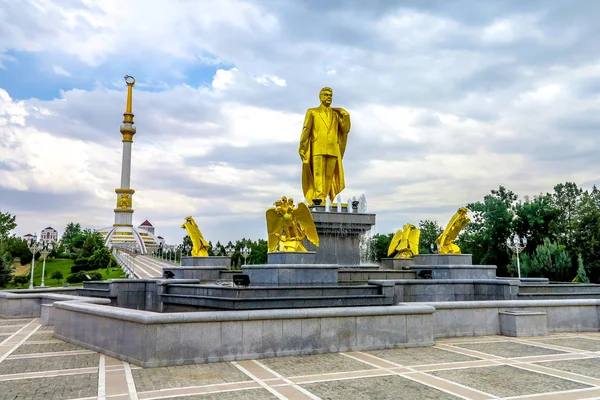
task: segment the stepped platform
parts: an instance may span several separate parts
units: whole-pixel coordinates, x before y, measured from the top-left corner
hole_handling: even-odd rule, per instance
[[[590,284],[564,283],[557,283],[553,284],[542,285],[528,284],[520,284],[518,298],[520,300],[565,299],[600,299],[600,285]]]
[[[214,285],[166,284],[160,297],[163,312],[178,311],[189,311],[203,309],[248,310],[278,308],[310,308],[356,306],[375,306],[392,305],[394,301],[392,286],[388,284],[357,285],[343,286],[336,285],[310,286],[285,286],[269,287],[265,286],[231,287]]]

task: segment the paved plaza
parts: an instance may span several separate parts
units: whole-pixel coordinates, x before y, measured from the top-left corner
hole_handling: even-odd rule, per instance
[[[600,398],[600,333],[557,334],[545,337],[518,339],[496,336],[439,340],[436,346],[427,348],[397,349],[302,356],[172,367],[144,369],[53,338],[53,327],[41,326],[38,319],[0,319],[0,399],[217,399],[221,400],[240,399],[459,399],[587,399]]]

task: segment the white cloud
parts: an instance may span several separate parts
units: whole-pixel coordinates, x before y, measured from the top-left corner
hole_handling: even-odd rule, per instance
[[[66,70],[62,67],[61,66],[53,65],[53,67],[52,67],[55,74],[63,76],[70,77],[71,75],[71,73]]]
[[[3,4],[10,16],[0,28],[0,66],[11,67],[9,51],[35,53],[56,75],[99,76],[94,90],[72,89],[56,94],[57,100],[15,100],[0,87],[0,192],[2,209],[17,214],[20,234],[47,224],[62,226],[73,219],[93,228],[112,223],[116,187],[119,183],[121,148],[119,128],[125,102],[125,86],[113,70],[122,65],[139,80],[134,90],[134,112],[138,132],[134,138],[132,176],[137,223],[148,217],[167,240],[177,242],[184,234],[180,227],[183,217],[194,214],[209,239],[225,241],[245,237],[264,237],[264,211],[281,195],[302,199],[297,145],[306,108],[316,106],[318,89],[326,85],[334,88],[334,105],[348,108],[353,120],[345,160],[347,186],[342,199],[366,193],[370,210],[378,213],[378,232],[389,232],[407,222],[436,218],[444,224],[451,215],[440,212],[477,200],[502,183],[521,195],[549,191],[557,181],[594,182],[598,176],[593,167],[598,149],[596,137],[600,124],[600,65],[590,54],[584,30],[554,28],[559,20],[549,11],[543,18],[526,10],[508,9],[477,18],[454,7],[402,9],[381,4],[364,10],[359,1],[333,13],[325,4],[315,8],[312,2],[219,1],[202,3],[147,0],[65,3],[37,0],[19,8]],[[219,67],[206,83],[165,84],[164,75],[181,80],[195,72],[191,67]],[[593,30],[595,22],[578,15],[580,24]],[[555,40],[552,28],[566,32],[567,39]],[[75,62],[94,67],[84,71]]]

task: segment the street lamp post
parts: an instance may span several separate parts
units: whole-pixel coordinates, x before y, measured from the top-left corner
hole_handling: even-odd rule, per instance
[[[241,254],[244,258],[244,264],[247,264],[247,258],[251,253],[251,249],[246,246],[243,246],[245,247],[241,250]]]
[[[54,245],[50,242],[46,241],[42,243],[42,249],[40,252],[43,259],[43,266],[41,279],[41,283],[40,287],[45,287],[45,267],[46,259],[48,255],[53,249]]]
[[[526,236],[521,239],[516,233],[512,238],[507,238],[507,247],[511,250],[516,253],[518,278],[521,279],[520,262],[520,258],[519,254],[526,248],[527,242]]]
[[[225,252],[228,257],[231,257],[234,253],[234,249],[231,245],[227,245],[226,249],[225,247]]]
[[[29,239],[28,246],[29,249],[32,253],[31,269],[30,276],[30,282],[29,289],[34,289],[34,275],[35,261],[35,257],[36,253],[40,250],[38,241],[37,240],[37,236],[35,233],[31,239]]]

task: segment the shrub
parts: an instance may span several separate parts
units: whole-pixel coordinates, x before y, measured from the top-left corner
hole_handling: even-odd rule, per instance
[[[578,265],[577,274],[575,278],[574,278],[572,282],[577,283],[590,283],[589,277],[588,279],[584,266],[583,262],[582,255],[578,255]]]
[[[76,265],[72,267],[71,268],[71,273],[75,273],[83,271],[90,271],[99,269],[92,265],[84,264],[86,265]]]
[[[66,281],[69,283],[80,283],[88,280],[86,276],[87,275],[90,277],[90,280],[102,280],[102,274],[98,272],[91,272],[87,274],[84,271],[79,271],[67,277]]]
[[[51,279],[54,279],[58,281],[64,278],[62,272],[57,270],[58,271],[54,271],[51,276]]]
[[[81,257],[74,260],[74,264],[75,266],[79,266],[88,265],[89,263],[89,259],[84,257]]]
[[[13,282],[16,286],[21,285],[27,284],[29,282],[29,278],[28,275],[17,275],[13,277]]]

